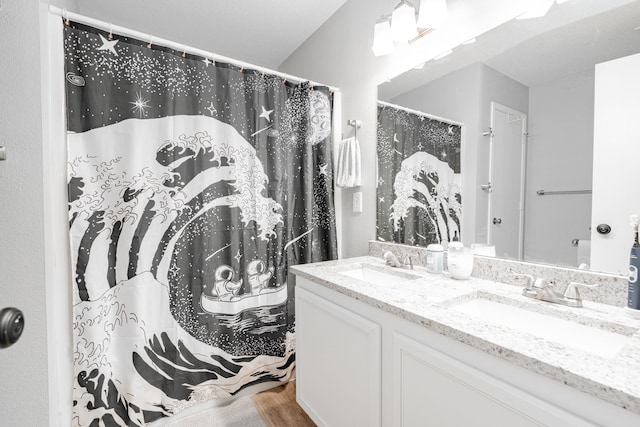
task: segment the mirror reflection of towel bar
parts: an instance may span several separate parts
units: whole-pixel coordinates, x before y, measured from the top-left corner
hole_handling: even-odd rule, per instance
[[[551,195],[572,194],[591,194],[593,190],[568,190],[554,191],[538,190],[536,195]]]

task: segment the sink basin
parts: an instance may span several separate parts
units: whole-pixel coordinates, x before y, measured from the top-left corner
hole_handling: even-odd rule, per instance
[[[628,335],[607,330],[597,326],[590,326],[548,314],[543,314],[524,308],[512,305],[507,302],[493,300],[486,296],[479,295],[467,301],[452,303],[451,308],[490,323],[510,328],[570,347],[581,350],[606,358],[611,358],[618,354],[630,338],[634,331],[628,331]]]
[[[339,272],[340,274],[376,285],[387,285],[391,283],[396,283],[420,278],[420,276],[410,273],[405,270],[380,267],[379,266],[363,264],[353,268]]]

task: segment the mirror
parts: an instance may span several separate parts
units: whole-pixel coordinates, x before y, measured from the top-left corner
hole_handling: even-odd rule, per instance
[[[618,0],[574,0],[555,5],[543,18],[510,21],[478,37],[474,42],[459,46],[449,55],[410,70],[378,87],[378,99],[395,106],[443,118],[462,125],[461,175],[462,191],[461,240],[467,246],[473,243],[487,243],[496,247],[496,256],[507,258],[627,275],[628,255],[633,240],[632,229],[625,225],[614,227],[610,235],[599,234],[592,220],[592,198],[594,155],[594,100],[597,64],[640,53],[640,1]],[[609,267],[591,258],[592,239],[613,238],[619,238],[623,255],[619,265]],[[513,132],[515,143],[504,149],[497,140],[503,128]],[[628,222],[629,215],[640,210],[640,204],[634,210],[611,208],[612,214]],[[516,184],[505,197],[498,194],[503,183],[510,181]],[[505,201],[512,213],[503,213],[499,200]],[[624,186],[638,181],[624,178],[617,185]],[[511,160],[500,159],[505,152],[510,152]],[[379,214],[378,223],[389,220]],[[512,147],[523,146],[521,153]],[[513,193],[521,187],[521,194]]]

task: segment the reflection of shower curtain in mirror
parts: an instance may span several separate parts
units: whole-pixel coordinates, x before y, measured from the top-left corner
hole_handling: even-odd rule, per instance
[[[331,140],[332,94],[325,88],[287,82],[278,77],[157,46],[73,23],[65,28],[64,38],[67,87],[69,212],[73,276],[74,388],[74,425],[140,426],[208,399],[231,396],[264,383],[289,380],[295,363],[293,284],[288,275],[288,265],[336,258],[336,242],[332,187]]]
[[[377,236],[378,240],[415,245],[424,245],[454,240],[455,235],[460,238],[461,198],[460,152],[461,148],[461,127],[385,104],[378,104],[377,154],[378,162],[377,200]]]

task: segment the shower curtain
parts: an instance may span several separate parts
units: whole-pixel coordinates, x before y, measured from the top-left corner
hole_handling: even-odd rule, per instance
[[[74,357],[73,426],[136,426],[145,424],[209,399],[231,396],[262,383],[289,380],[295,364],[294,282],[287,272],[290,265],[332,259],[337,255],[331,157],[332,93],[326,88],[288,82],[281,78],[121,36],[76,23],[64,26],[67,115],[69,220],[72,267]]]
[[[377,240],[421,246],[460,239],[460,220],[462,211],[460,162],[461,144],[461,126],[438,120],[426,115],[408,111],[385,104],[378,104],[377,152],[378,170],[377,193]]]

